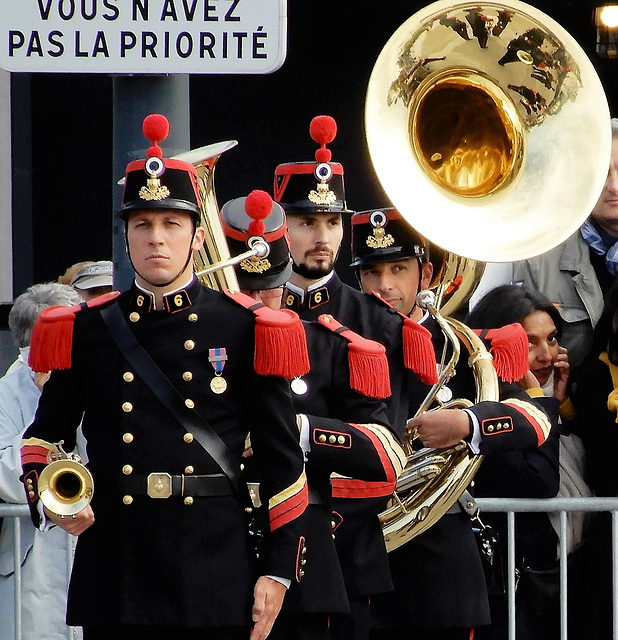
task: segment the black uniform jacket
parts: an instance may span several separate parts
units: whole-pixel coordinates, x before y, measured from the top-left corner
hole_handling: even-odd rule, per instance
[[[310,503],[302,518],[304,536],[306,540],[305,574],[300,582],[292,584],[284,601],[284,610],[310,612],[345,613],[349,608],[343,576],[333,538],[333,528],[339,524],[331,519],[331,474],[338,474],[332,482],[351,491],[371,491],[382,496],[390,496],[405,461],[405,455],[390,427],[385,405],[381,400],[363,395],[351,387],[347,340],[318,323],[305,322],[311,365],[310,372],[291,385],[296,412],[308,416],[310,448],[306,466],[310,492]]]
[[[296,289],[288,288],[284,293],[284,302],[287,307],[296,311],[303,320],[316,320],[322,314],[330,314],[343,325],[364,337],[379,342],[385,346],[389,363],[391,395],[386,401],[390,423],[400,437],[404,433],[408,412],[408,399],[418,380],[404,367],[403,338],[403,319],[396,311],[369,294],[365,294],[341,281],[334,272],[329,281],[323,286],[312,290],[301,296]],[[335,521],[339,523],[335,532],[335,539],[349,594],[368,595],[392,589],[387,553],[379,520],[377,515],[387,504],[388,498],[360,492],[353,498],[333,491],[333,507]]]
[[[302,545],[297,517],[302,511],[302,493],[306,494],[305,474],[288,380],[256,374],[254,369],[255,325],[254,315],[217,291],[208,290],[195,280],[186,289],[166,297],[167,310],[154,310],[148,295],[135,288],[116,299],[133,333],[182,395],[208,422],[240,462],[247,434],[251,430],[254,458],[263,479],[262,491],[269,506],[272,530],[265,535],[257,568],[248,542],[245,503],[235,495],[192,497],[188,479],[184,493],[163,499],[146,496],[146,476],[156,471],[187,478],[222,472],[200,444],[172,418],[127,363],[113,341],[96,306],[75,313],[70,369],[54,371],[44,389],[34,422],[26,432],[21,458],[28,461],[30,449],[42,440],[51,443],[63,440],[67,451],[74,446],[76,428],[82,423],[95,488],[92,504],[96,522],[78,538],[68,602],[69,624],[108,627],[120,624],[201,628],[251,624],[252,591],[257,575],[269,574],[294,579],[298,575]],[[221,375],[227,382],[227,390],[217,394],[210,388],[219,356],[226,355]],[[34,518],[37,522],[36,475],[43,465],[25,461],[24,481],[35,479],[35,495],[30,502]]]
[[[470,517],[457,505],[427,530],[389,554],[390,564],[395,590],[372,598],[372,609],[378,626],[384,629],[415,629],[474,628],[490,623],[489,603],[484,573],[471,525]],[[476,477],[491,460],[506,455],[522,456],[526,453],[540,451],[539,441],[553,448],[553,437],[547,435],[557,418],[557,402],[552,398],[531,399],[524,391],[515,385],[501,384],[500,389],[500,402],[481,402],[471,408],[481,427],[480,451],[488,455],[484,458]],[[449,380],[447,387],[453,397],[475,399],[475,382],[462,344],[462,354],[454,376]],[[426,319],[422,324],[432,332],[436,354],[441,354],[444,337],[432,319]],[[416,410],[418,399],[412,399],[411,414]],[[486,514],[480,517],[486,521]]]

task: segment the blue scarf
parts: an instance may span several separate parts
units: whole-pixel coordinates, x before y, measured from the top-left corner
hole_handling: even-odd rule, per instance
[[[580,231],[584,240],[595,253],[605,257],[605,264],[609,273],[614,276],[618,273],[618,239],[601,230],[589,219],[582,225]]]

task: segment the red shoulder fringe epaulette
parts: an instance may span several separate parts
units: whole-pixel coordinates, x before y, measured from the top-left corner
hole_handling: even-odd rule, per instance
[[[527,335],[522,325],[518,323],[514,323],[499,328],[491,329],[475,330],[473,331],[489,344],[489,351],[493,358],[493,363],[497,376],[504,382],[515,382],[520,380],[529,369],[529,347]]]
[[[385,398],[391,395],[389,368],[385,347],[381,344],[375,341],[367,339],[354,332],[342,325],[330,315],[324,313],[318,317],[318,323],[344,338],[348,343],[348,360],[350,372],[350,386],[363,395],[374,398]]]
[[[56,370],[62,370],[71,368],[71,360],[73,329],[76,312],[83,309],[102,305],[117,297],[121,293],[115,291],[97,297],[87,302],[69,307],[65,306],[54,306],[44,309],[40,314],[32,333],[29,355],[29,364],[33,371],[40,373]]]
[[[305,375],[310,369],[310,365],[305,331],[299,316],[293,311],[284,309],[274,310],[246,295],[241,292],[234,292],[224,289],[224,293],[238,304],[253,312],[256,318],[254,366],[257,373],[263,375],[273,375],[289,379]]]
[[[415,374],[422,383],[430,385],[436,384],[438,380],[435,352],[431,334],[427,329],[402,313],[397,312],[403,320],[402,338],[403,348],[404,366]],[[374,297],[389,308],[394,308],[378,294],[373,292]]]

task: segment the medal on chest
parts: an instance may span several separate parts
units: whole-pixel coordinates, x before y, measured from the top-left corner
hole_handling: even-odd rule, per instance
[[[297,377],[292,380],[291,385],[291,390],[297,395],[304,395],[307,391],[308,387],[306,382],[301,378]]]
[[[210,348],[208,359],[212,365],[215,372],[215,377],[211,380],[210,385],[211,390],[216,394],[220,394],[226,391],[227,387],[227,382],[222,374],[227,359],[226,350],[225,348]]]

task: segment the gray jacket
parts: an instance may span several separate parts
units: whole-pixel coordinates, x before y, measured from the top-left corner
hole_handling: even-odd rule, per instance
[[[599,320],[603,307],[603,295],[597,278],[589,257],[589,248],[578,230],[563,243],[542,255],[514,264],[514,282],[523,284],[526,289],[540,292],[556,305],[564,323],[561,344],[568,349],[570,363],[572,367],[580,364],[591,348],[593,328]]]

